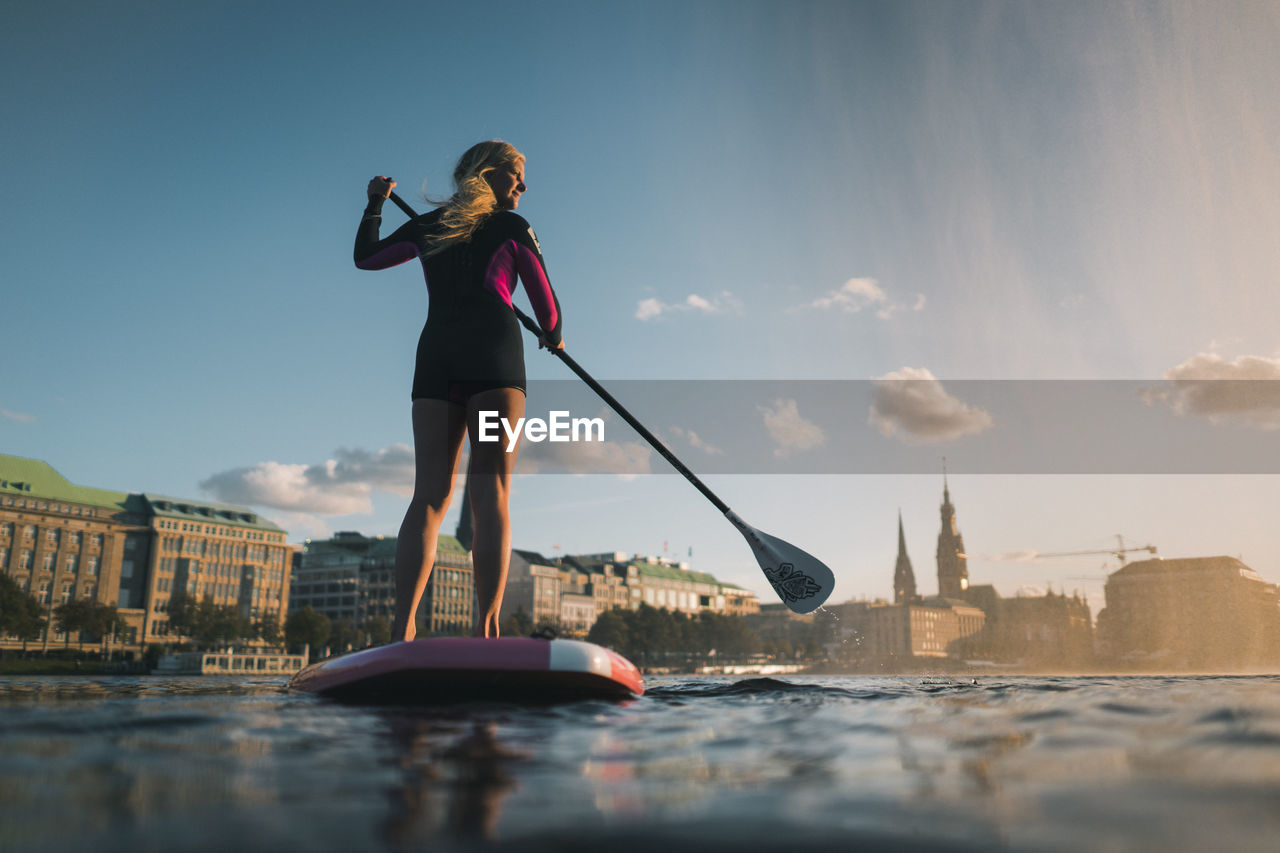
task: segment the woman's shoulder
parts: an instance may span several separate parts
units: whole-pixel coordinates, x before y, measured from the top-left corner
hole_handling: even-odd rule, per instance
[[[495,227],[508,229],[522,232],[527,230],[531,230],[531,225],[526,219],[516,212],[509,210],[500,210],[493,213],[489,219],[489,224]]]

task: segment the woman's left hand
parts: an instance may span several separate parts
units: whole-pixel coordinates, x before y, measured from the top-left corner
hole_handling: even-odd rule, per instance
[[[396,181],[391,178],[383,176],[378,176],[370,180],[367,189],[367,193],[370,198],[379,197],[384,198],[388,198],[392,190],[396,185]]]
[[[558,350],[564,350],[564,342],[562,338],[557,344],[553,346],[548,343],[545,338],[540,336],[538,339],[539,349]]]

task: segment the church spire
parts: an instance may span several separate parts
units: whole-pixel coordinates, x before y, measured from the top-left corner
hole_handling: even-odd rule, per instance
[[[951,501],[946,475],[944,462],[944,499],[941,508],[941,528],[938,538],[937,559],[939,595],[945,598],[964,599],[969,585],[966,556],[963,540],[956,523],[955,508]]]
[[[467,551],[471,551],[474,537],[474,529],[469,494],[470,478],[469,473],[465,478],[461,513],[455,534],[460,543]]]
[[[911,603],[918,597],[913,569],[907,553],[901,511],[899,511],[898,552],[894,576],[895,604]]]

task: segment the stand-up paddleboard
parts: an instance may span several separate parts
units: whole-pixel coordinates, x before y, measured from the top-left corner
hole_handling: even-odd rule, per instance
[[[595,698],[625,698],[642,694],[645,686],[637,668],[620,654],[591,643],[563,639],[507,638],[490,639],[445,637],[394,643],[347,654],[307,666],[289,681],[289,688],[347,701],[437,704],[482,699],[533,703]]]

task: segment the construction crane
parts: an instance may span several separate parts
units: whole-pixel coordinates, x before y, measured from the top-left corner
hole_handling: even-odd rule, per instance
[[[1157,547],[1153,545],[1127,547],[1122,535],[1117,534],[1118,545],[1117,549],[1111,549],[1069,552],[1063,552],[1043,554],[1037,553],[1036,558],[1049,558],[1106,554],[1115,556],[1122,565],[1127,562],[1126,554],[1141,551],[1145,551],[1154,556],[1157,552]]]

